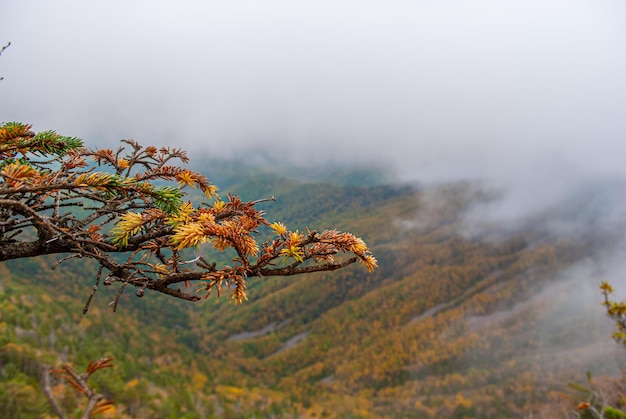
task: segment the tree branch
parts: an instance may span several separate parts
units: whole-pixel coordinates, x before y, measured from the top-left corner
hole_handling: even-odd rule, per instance
[[[19,201],[8,199],[0,199],[0,207],[9,208],[16,213],[25,217],[29,217],[34,220],[33,225],[38,232],[40,238],[46,240],[53,236],[56,232],[52,226],[41,216],[27,205]]]
[[[326,264],[292,268],[290,267],[285,268],[263,269],[258,270],[262,276],[291,276],[301,274],[318,272],[325,271],[332,271],[343,268],[358,261],[358,257],[353,257],[340,263],[328,263]]]
[[[68,419],[68,417],[62,409],[55,398],[54,398],[50,384],[50,369],[48,366],[44,366],[42,377],[42,389],[45,395],[56,414],[62,419]]]
[[[95,260],[99,266],[95,282],[84,308],[85,314],[98,289],[101,276],[105,274],[104,286],[120,281],[121,285],[112,304],[114,311],[126,287],[131,285],[137,288],[136,295],[141,298],[147,289],[188,301],[199,301],[201,297],[172,286],[183,282],[185,287],[206,279],[205,290],[209,293],[214,286],[231,288],[238,303],[245,299],[245,278],[259,276],[287,276],[340,269],[360,260],[370,271],[376,267],[376,261],[362,240],[349,233],[327,230],[320,234],[307,228],[305,234],[289,230],[281,223],[270,224],[256,205],[277,199],[273,197],[247,202],[230,193],[224,201],[216,197],[216,189],[203,175],[169,163],[174,159],[187,163],[186,153],[178,149],[144,147],[130,140],[116,150],[87,150],[79,139],[61,136],[51,131],[35,134],[29,125],[17,123],[1,123],[0,131],[0,261],[52,254],[62,255],[60,263],[70,258],[84,257]],[[231,265],[220,269],[202,258],[182,263],[186,249],[196,248],[203,243],[210,243],[220,253],[231,247],[236,253]],[[185,187],[199,188],[206,197],[216,199],[196,206],[183,201]],[[277,236],[268,243],[257,243],[258,232],[263,225],[272,228]],[[334,256],[340,252],[347,254],[348,259],[335,263]],[[280,258],[285,263],[276,269],[273,264]],[[95,165],[88,165],[87,158],[95,160]]]

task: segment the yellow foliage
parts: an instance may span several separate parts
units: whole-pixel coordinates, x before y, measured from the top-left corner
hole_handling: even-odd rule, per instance
[[[367,246],[364,241],[360,238],[355,237],[353,242],[351,244],[349,250],[357,254],[360,254],[366,251],[367,251]]]
[[[199,372],[195,372],[192,377],[191,382],[192,380],[192,389],[195,391],[200,391],[204,386],[208,380],[207,376]]]
[[[213,207],[215,210],[219,212],[220,211],[224,208],[225,204],[225,202],[219,199],[216,199],[213,205]]]
[[[113,404],[106,406],[106,410],[101,413],[102,417],[105,418],[115,418],[119,417],[120,412],[118,412],[114,404]]]
[[[38,170],[28,165],[17,163],[13,163],[6,166],[0,173],[0,177],[3,178],[7,185],[15,189],[19,189],[26,185],[39,183],[42,182],[43,178]]]
[[[96,172],[94,173],[86,173],[82,174],[77,177],[74,182],[76,186],[88,187],[103,188],[107,186],[112,182],[115,177],[112,173]]]
[[[287,229],[285,225],[283,223],[279,222],[275,222],[270,225],[270,227],[277,233],[275,234],[281,235],[281,236],[286,234],[287,233]]]
[[[5,351],[9,352],[10,351],[20,353],[25,351],[23,347],[23,346],[17,344],[12,342],[8,342],[10,343],[5,344],[2,349]]]
[[[214,237],[210,240],[214,248],[220,251],[224,251],[224,250],[232,245],[230,243],[226,238],[222,237]]]
[[[215,217],[213,214],[206,212],[202,213],[198,216],[198,221],[202,223],[205,223],[211,225],[215,223]]]
[[[245,394],[244,390],[238,387],[225,385],[217,385],[215,388],[215,393],[224,397],[232,401],[236,400]]]
[[[193,188],[197,187],[196,186],[196,178],[192,172],[188,171],[183,171],[176,176],[176,180],[178,181],[179,187],[189,186]]]
[[[29,136],[32,125],[24,124],[15,124],[10,126],[3,126],[0,130],[0,140],[5,144],[2,144],[2,149],[8,148],[9,144],[6,144],[10,141],[18,138],[23,137]]]
[[[187,202],[182,204],[178,212],[169,216],[166,223],[175,229],[178,225],[187,223],[192,220],[191,215],[194,210],[193,206],[191,202]]]
[[[304,254],[302,250],[299,246],[293,245],[290,246],[281,250],[280,255],[280,256],[284,257],[285,260],[291,258],[292,258],[298,262],[303,262],[303,258]]]
[[[117,222],[115,227],[110,231],[114,241],[122,246],[127,246],[130,238],[139,232],[145,221],[142,215],[138,213],[134,213],[130,211],[120,217],[120,221]]]
[[[177,227],[171,240],[173,245],[176,250],[180,250],[186,248],[193,247],[205,242],[207,238],[204,231],[204,227],[201,223],[191,222]]]
[[[248,255],[257,256],[259,252],[259,247],[256,241],[251,236],[247,235],[246,235],[242,237],[242,247],[246,254]]]
[[[378,263],[376,258],[374,256],[370,255],[365,255],[367,256],[360,257],[358,260],[365,266],[369,273],[378,267]]]
[[[78,328],[79,329],[83,331],[87,330],[92,324],[92,321],[87,318],[89,317],[83,316],[79,322],[77,326]]]
[[[125,388],[129,389],[133,389],[134,388],[139,384],[139,380],[136,378],[133,379],[129,381],[125,384]]]
[[[213,185],[201,185],[201,188],[203,192],[204,196],[208,197],[212,197],[216,195],[219,189]]]
[[[294,232],[289,232],[289,242],[294,243],[298,243],[303,239],[303,235],[297,230]]]

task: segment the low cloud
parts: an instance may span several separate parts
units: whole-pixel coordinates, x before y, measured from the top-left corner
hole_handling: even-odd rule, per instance
[[[77,1],[7,0],[0,7],[0,36],[13,44],[0,59],[0,119],[33,123],[36,130],[51,129],[84,138],[92,146],[110,145],[125,137],[145,143],[182,146],[199,155],[247,160],[250,156],[271,155],[274,161],[317,166],[340,163],[391,168],[400,180],[422,182],[479,181],[506,194],[501,214],[533,213],[569,196],[581,184],[603,178],[626,176],[626,118],[626,56],[624,50],[626,7],[622,1],[562,1],[546,2],[473,0],[466,2],[395,1],[390,4],[372,1],[242,1],[122,2],[88,3]]]

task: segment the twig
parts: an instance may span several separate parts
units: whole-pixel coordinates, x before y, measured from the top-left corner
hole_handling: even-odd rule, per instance
[[[98,287],[102,272],[102,266],[100,266],[98,270],[96,281],[94,285],[86,303],[83,309],[83,314],[86,315],[88,311],[91,302],[98,288]]]
[[[61,264],[70,259],[75,258],[82,258],[83,256],[82,254],[78,253],[79,254],[74,254],[64,257],[56,262],[51,268],[53,270],[54,270]]]
[[[9,41],[7,44],[3,46],[0,50],[0,55],[2,55],[2,54],[11,44]],[[3,80],[3,77],[0,77],[0,80]]]
[[[44,393],[52,407],[58,416],[62,419],[69,419],[65,413],[59,405],[57,401],[52,394],[52,390],[50,386],[50,368],[45,365],[42,376],[43,381],[42,385]]]
[[[64,365],[63,370],[69,374],[75,382],[83,389],[83,394],[89,399],[88,405],[82,415],[82,419],[89,419],[94,408],[97,402],[101,400],[103,397],[95,391],[90,388],[87,384],[86,379],[90,375],[84,374],[79,375],[75,370],[68,365]]]
[[[81,419],[89,419],[91,418],[91,414],[94,409],[100,398],[101,397],[97,394],[89,398],[89,401],[87,406],[83,414]]]
[[[190,260],[184,261],[179,262],[179,264],[190,264],[198,261],[199,259],[200,261],[200,256],[198,256],[195,258]]]
[[[0,55],[2,55],[2,54],[11,44],[11,42],[8,42],[7,44],[3,46],[0,50]]]
[[[61,192],[59,189],[56,194],[55,201],[54,213],[54,217],[59,217],[60,209],[60,202]]]
[[[125,289],[128,284],[127,282],[124,282],[121,286],[116,296],[115,300],[109,304],[113,306],[113,312],[116,312],[116,309],[119,301]]]
[[[276,201],[276,198],[273,196],[269,198],[265,198],[254,201],[251,201],[252,204],[256,205],[263,202]]]
[[[339,263],[333,263],[295,268],[289,267],[285,268],[265,269],[262,268],[258,270],[263,276],[291,276],[297,274],[309,273],[325,271],[333,271],[347,266],[358,261],[358,257],[353,257],[351,258]],[[252,272],[256,273],[253,269]]]

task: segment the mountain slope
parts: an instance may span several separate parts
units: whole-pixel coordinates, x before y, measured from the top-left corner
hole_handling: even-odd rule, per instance
[[[223,299],[211,299],[192,305],[149,294],[141,300],[130,293],[124,296],[115,315],[106,304],[115,297],[116,290],[100,289],[87,317],[80,314],[95,276],[95,269],[82,261],[71,261],[51,272],[52,258],[16,261],[3,265],[0,328],[0,384],[3,394],[18,394],[31,401],[28,411],[15,411],[15,417],[35,417],[48,409],[35,380],[40,363],[70,361],[85,365],[88,359],[114,355],[117,366],[97,380],[117,403],[118,417],[250,417],[256,414],[279,418],[294,414],[303,417],[504,417],[521,416],[552,402],[550,392],[563,389],[568,381],[580,379],[588,368],[596,372],[610,372],[616,367],[610,339],[610,323],[603,318],[596,287],[603,263],[602,253],[616,245],[616,236],[602,229],[581,234],[558,234],[546,227],[556,211],[534,218],[531,224],[497,234],[468,234],[467,212],[487,198],[478,187],[464,183],[419,188],[393,185],[353,186],[308,181],[304,183],[271,174],[258,174],[241,180],[232,175],[229,189],[250,200],[276,196],[277,202],[262,203],[270,221],[282,220],[291,228],[309,227],[320,230],[331,227],[355,232],[366,240],[379,260],[380,268],[370,275],[358,268],[294,278],[262,278],[249,283],[249,302],[235,307]],[[1,407],[19,409],[5,399]]]

